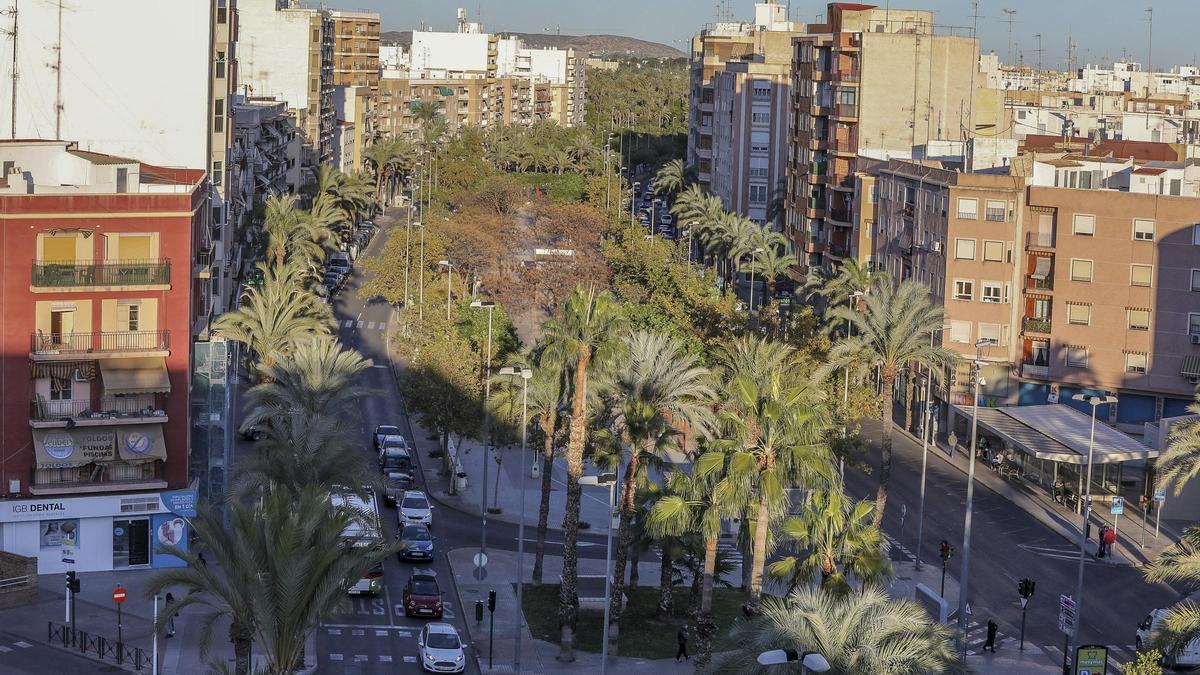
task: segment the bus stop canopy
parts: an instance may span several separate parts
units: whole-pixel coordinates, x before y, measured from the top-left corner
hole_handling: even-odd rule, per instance
[[[996,408],[982,407],[978,409],[978,423],[981,428],[1010,444],[1037,458],[1072,464],[1086,465],[1092,417],[1067,405],[1055,404],[1030,406],[1015,406]],[[1156,458],[1160,453],[1097,419],[1093,463],[1103,464]],[[969,421],[972,414],[972,406],[954,405],[955,412]]]

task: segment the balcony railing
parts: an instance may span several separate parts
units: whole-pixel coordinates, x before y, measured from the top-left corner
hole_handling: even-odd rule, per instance
[[[164,285],[169,283],[170,273],[170,260],[131,260],[112,263],[103,263],[99,264],[41,261],[33,261],[31,284],[36,287],[131,286],[138,285]]]
[[[1050,334],[1052,323],[1049,318],[1025,317],[1023,320],[1023,331],[1045,334]]]
[[[164,463],[161,459],[147,462],[127,463],[122,461],[110,462],[95,466],[91,465],[58,469],[34,469],[30,490],[36,494],[52,493],[57,490],[66,491],[82,488],[101,488],[105,486],[117,487],[124,485],[152,482],[160,482],[164,480]],[[101,467],[97,472],[96,466]]]
[[[1038,279],[1028,275],[1027,274],[1025,290],[1044,291],[1054,291],[1053,279],[1049,277],[1042,279]]]
[[[1026,233],[1026,247],[1051,248],[1055,246],[1053,233],[1035,232]]]
[[[835,115],[839,117],[857,117],[857,104],[848,104],[840,103],[835,106]]]
[[[123,331],[109,332],[53,333],[36,332],[31,334],[30,353],[37,355],[153,351],[165,351],[169,349],[169,330],[158,331]]]
[[[36,399],[30,401],[30,419],[34,421],[50,421],[70,419],[77,421],[96,420],[152,418],[165,418],[165,414],[158,414],[165,408],[162,399],[156,397],[153,405],[147,405],[144,399],[133,397],[106,397],[99,401],[87,400],[52,400]]]

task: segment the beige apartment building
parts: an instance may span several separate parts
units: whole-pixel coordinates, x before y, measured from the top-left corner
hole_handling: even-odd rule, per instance
[[[335,86],[358,87],[369,87],[373,96],[378,92],[380,73],[379,51],[380,43],[380,15],[376,13],[339,10],[331,10],[329,14],[332,21],[334,41],[333,60],[333,82]]]
[[[978,42],[973,38],[934,33],[933,12],[876,8],[866,4],[830,3],[827,23],[808,26],[808,33],[793,41],[794,84],[790,154],[786,185],[787,229],[803,252],[802,262],[809,266],[825,265],[862,253],[854,248],[861,239],[852,216],[860,158],[911,157],[931,141],[964,141],[972,127],[973,92],[976,85]]]

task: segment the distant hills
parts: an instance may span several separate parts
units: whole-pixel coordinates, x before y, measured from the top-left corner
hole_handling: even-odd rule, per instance
[[[590,55],[635,58],[663,58],[670,59],[687,57],[685,53],[672,47],[658,43],[619,35],[551,35],[543,33],[525,33],[501,31],[500,34],[520,37],[527,46],[535,48],[549,47],[566,49],[571,48]],[[381,34],[381,41],[385,44],[394,44],[411,45],[412,31],[388,31]]]

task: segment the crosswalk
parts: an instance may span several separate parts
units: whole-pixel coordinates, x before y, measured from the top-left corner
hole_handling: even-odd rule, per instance
[[[340,322],[340,327],[347,329],[370,330],[386,331],[387,327],[387,321],[367,321],[351,319],[347,319]]]
[[[986,623],[975,621],[970,621],[967,626],[967,650],[965,654],[969,657],[983,654],[983,647],[986,640],[987,628]],[[1018,639],[1006,634],[1002,631],[998,631],[995,642],[995,646],[998,652],[1011,646],[1015,647]]]
[[[884,533],[884,537],[888,545],[888,549],[891,559],[896,560],[905,560],[911,562],[915,562],[916,558],[915,554],[909,549],[889,534]]]

